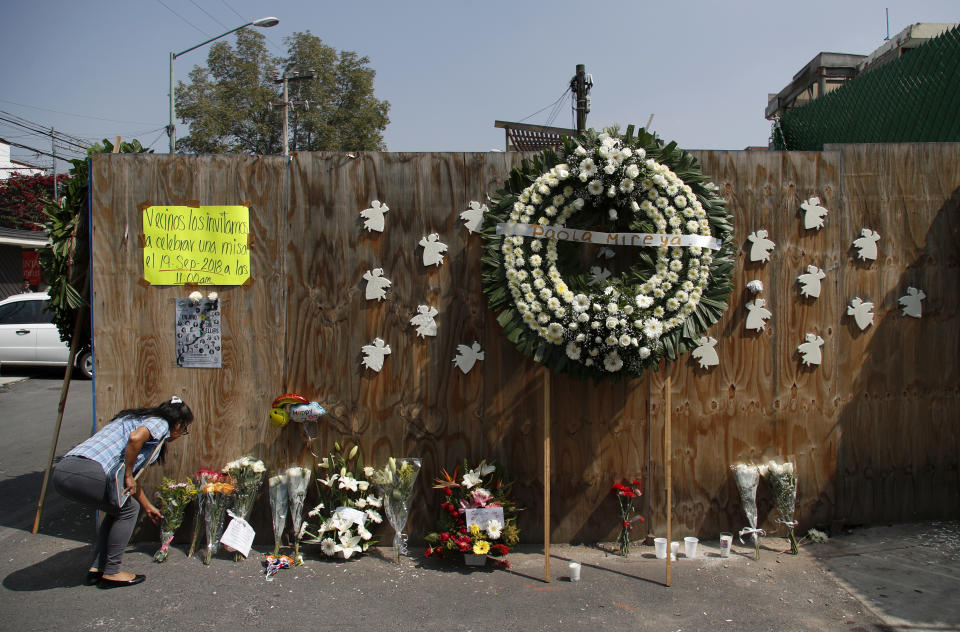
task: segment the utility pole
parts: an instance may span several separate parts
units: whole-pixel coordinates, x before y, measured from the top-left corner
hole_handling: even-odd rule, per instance
[[[302,73],[289,73],[285,71],[282,77],[275,80],[275,84],[282,84],[283,88],[283,99],[282,103],[271,103],[274,108],[282,107],[284,111],[283,116],[283,156],[289,156],[289,112],[290,106],[297,104],[306,104],[309,108],[309,100],[304,100],[298,99],[291,101],[288,95],[288,83],[291,81],[300,81],[317,77],[314,70]]]
[[[55,131],[52,127],[50,132],[51,136],[51,140],[53,163],[53,176],[54,202],[58,202],[59,198],[58,194],[57,173],[57,164]]]
[[[590,111],[590,101],[589,92],[593,85],[592,77],[585,73],[585,65],[579,63],[576,67],[576,75],[571,79],[570,86],[571,90],[574,94],[576,101],[576,131],[581,132],[586,129],[586,123],[587,115]]]

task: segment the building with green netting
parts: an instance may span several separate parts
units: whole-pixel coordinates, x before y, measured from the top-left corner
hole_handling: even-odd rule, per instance
[[[766,116],[773,121],[772,147],[781,150],[822,150],[825,144],[844,143],[947,142],[960,142],[960,25],[913,25],[869,56],[821,53],[799,72],[789,86],[769,99]],[[912,36],[923,26],[938,26],[938,35],[920,39]],[[914,48],[904,43],[922,42]]]

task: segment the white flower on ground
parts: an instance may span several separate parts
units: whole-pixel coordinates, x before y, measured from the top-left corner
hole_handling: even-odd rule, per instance
[[[340,477],[340,481],[338,486],[339,488],[354,492],[358,491],[358,483],[360,482],[353,478],[348,476]]]
[[[590,298],[583,294],[578,294],[573,297],[573,309],[579,313],[584,312],[589,309],[590,305]]]
[[[369,508],[365,510],[366,517],[371,521],[377,524],[382,523],[382,517],[378,511]]]
[[[618,353],[614,351],[604,356],[604,368],[609,372],[615,372],[620,370],[623,366],[623,362]]]
[[[604,188],[602,182],[598,180],[591,180],[587,187],[587,191],[592,195],[599,195],[603,192]]]
[[[331,557],[335,555],[339,550],[339,549],[336,543],[333,539],[328,537],[322,540],[321,545],[321,549],[324,555]]]
[[[656,318],[648,318],[644,324],[644,334],[647,338],[655,340],[661,336],[663,332],[663,325],[661,321]]]
[[[486,533],[490,539],[499,539],[502,532],[503,525],[496,519],[492,519],[487,522],[486,527]]]
[[[340,539],[341,549],[340,551],[343,555],[344,559],[349,559],[353,553],[363,551],[359,545],[362,536],[356,535],[351,536],[344,534],[340,534],[339,539]]]
[[[568,358],[572,360],[579,360],[581,356],[581,348],[574,342],[569,342],[566,347],[565,351]],[[580,338],[582,335],[577,337]]]

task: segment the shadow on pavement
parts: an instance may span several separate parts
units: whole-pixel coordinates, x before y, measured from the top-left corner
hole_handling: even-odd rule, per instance
[[[78,586],[82,585],[86,570],[86,566],[92,554],[92,545],[61,552],[48,557],[36,563],[11,573],[4,578],[2,582],[3,587],[11,591],[24,592],[30,592]]]
[[[0,480],[0,526],[28,532],[32,531],[37,509],[37,505],[44,474],[41,470],[6,479]],[[51,484],[48,488],[41,517],[39,533],[82,542],[90,542],[96,529],[92,510],[61,497]]]

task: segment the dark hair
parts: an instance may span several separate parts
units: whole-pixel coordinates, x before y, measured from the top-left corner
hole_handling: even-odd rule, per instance
[[[194,419],[193,413],[187,405],[178,399],[177,401],[166,401],[155,407],[149,408],[135,408],[122,410],[113,417],[112,421],[124,416],[145,417],[156,416],[165,419],[172,428],[177,425],[189,425]]]

